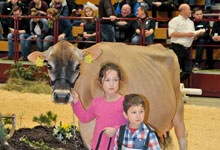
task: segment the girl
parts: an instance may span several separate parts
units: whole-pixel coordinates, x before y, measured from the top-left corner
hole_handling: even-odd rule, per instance
[[[92,102],[91,106],[86,110],[84,110],[82,105],[80,101],[79,100],[79,96],[74,90],[73,95],[73,99],[72,108],[79,119],[80,121],[85,123],[90,121],[96,117],[96,123],[93,136],[91,149],[95,150],[99,135],[102,130],[105,130],[104,134],[103,134],[99,149],[103,150],[107,150],[108,145],[109,141],[109,137],[112,137],[114,139],[115,134],[120,125],[124,124],[128,121],[124,118],[123,113],[123,105],[124,96],[122,96],[119,92],[120,81],[122,81],[122,75],[119,67],[116,65],[112,63],[107,63],[100,69],[99,76],[99,81],[101,85],[104,92],[104,95],[100,97],[95,98]],[[111,142],[110,149],[111,150],[113,149],[114,142]]]
[[[96,39],[96,25],[95,20],[91,20],[85,19],[83,27],[83,37],[82,41],[95,41]],[[84,10],[85,17],[95,17],[94,10],[90,7],[86,7]],[[96,43],[78,43],[78,48],[82,49],[87,48],[95,44]]]

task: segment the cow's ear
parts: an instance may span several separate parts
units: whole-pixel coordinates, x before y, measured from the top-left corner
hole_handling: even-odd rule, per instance
[[[93,46],[87,49],[82,51],[83,57],[84,57],[90,53],[92,57],[93,60],[96,60],[102,53],[102,51],[99,47],[95,46],[96,47]]]
[[[47,59],[46,58],[46,56],[44,52],[36,51],[34,52],[32,52],[32,53],[28,55],[28,60],[35,64],[36,64],[36,60],[38,57],[42,59],[43,60]]]

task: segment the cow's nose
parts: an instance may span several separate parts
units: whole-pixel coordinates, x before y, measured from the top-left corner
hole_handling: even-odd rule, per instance
[[[70,98],[70,93],[55,92],[54,92],[54,101],[57,103],[68,103],[68,102]]]

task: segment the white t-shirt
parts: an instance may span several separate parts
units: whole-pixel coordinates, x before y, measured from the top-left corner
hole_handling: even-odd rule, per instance
[[[169,21],[168,28],[168,32],[169,36],[174,32],[180,32],[184,33],[189,32],[193,32],[195,31],[194,22],[189,19],[189,18],[186,19],[182,16],[180,15],[176,17]],[[190,37],[185,37],[177,38],[171,37],[171,43],[174,43],[183,45],[185,47],[191,47],[192,43],[194,39],[194,36]]]

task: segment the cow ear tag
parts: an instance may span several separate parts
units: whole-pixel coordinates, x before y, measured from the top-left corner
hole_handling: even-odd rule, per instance
[[[42,59],[38,56],[36,60],[36,66],[41,67],[43,66],[43,59]]]
[[[84,62],[87,63],[92,63],[92,59],[93,61],[92,56],[90,53],[84,57]]]

